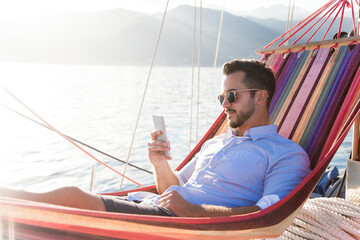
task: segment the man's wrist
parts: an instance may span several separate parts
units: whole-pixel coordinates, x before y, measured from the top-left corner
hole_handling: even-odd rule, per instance
[[[152,165],[155,170],[162,170],[166,168],[169,168],[169,164],[167,160],[159,160],[161,161],[157,161],[153,163],[152,161],[151,163]]]

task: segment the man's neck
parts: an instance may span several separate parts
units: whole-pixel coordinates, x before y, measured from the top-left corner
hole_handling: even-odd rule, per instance
[[[249,130],[251,128],[263,126],[269,125],[270,124],[270,120],[268,116],[266,117],[257,119],[259,120],[257,121],[253,121],[253,120],[245,122],[245,123],[240,126],[241,127],[236,128],[235,134],[240,137],[244,136],[245,131]],[[246,123],[249,122],[251,123]]]

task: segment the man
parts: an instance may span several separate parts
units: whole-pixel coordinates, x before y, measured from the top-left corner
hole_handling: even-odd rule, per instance
[[[103,211],[170,216],[204,217],[209,216],[224,216],[254,212],[266,208],[285,196],[309,173],[309,160],[303,149],[293,142],[278,135],[276,125],[270,125],[268,108],[275,89],[275,81],[273,72],[263,64],[257,61],[234,60],[225,64],[222,69],[225,76],[223,83],[223,93],[218,98],[226,112],[230,127],[225,134],[216,137],[206,142],[193,160],[178,173],[172,171],[168,163],[171,157],[164,154],[171,147],[166,143],[156,139],[162,132],[156,131],[151,134],[152,140],[149,144],[149,158],[155,170],[155,178],[158,192],[162,195],[153,195],[139,198],[137,194],[128,197],[140,199],[141,203],[137,203],[109,196],[94,195],[83,191],[75,187],[67,187],[44,193],[31,193],[6,189],[0,189],[0,195],[79,208]]]
[[[295,143],[276,134],[276,125],[270,125],[268,108],[275,89],[275,81],[273,71],[257,61],[243,61],[235,60],[223,65],[223,73],[225,77],[223,83],[223,94],[218,97],[228,117],[230,127],[225,134],[214,138],[206,142],[195,158],[179,173],[173,173],[166,162],[171,158],[158,152],[170,150],[166,144],[156,141],[157,132],[152,134],[153,142],[149,144],[149,157],[155,168],[157,186],[159,193],[167,192],[159,199],[159,205],[165,207],[177,215],[184,216],[214,216],[240,214],[254,212],[269,206],[285,196],[310,172],[309,161],[305,152]]]

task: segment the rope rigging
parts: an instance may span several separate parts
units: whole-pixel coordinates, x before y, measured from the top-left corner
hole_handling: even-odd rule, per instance
[[[73,141],[82,145],[103,155],[111,158],[117,161],[122,163],[126,163],[125,161],[118,158],[102,151],[92,146],[87,144],[68,135],[64,134],[67,137]],[[44,124],[21,113],[5,105],[0,103],[0,106],[20,116],[37,124],[49,130],[53,131],[54,130]],[[130,163],[129,162],[129,166],[133,167],[139,170],[146,172],[150,174],[153,174],[153,172]]]
[[[219,24],[217,40],[215,54],[213,68],[213,80],[211,86],[211,91],[209,91],[209,94],[213,94],[211,95],[213,96],[217,94],[214,92],[214,86],[216,82],[216,75],[217,69],[216,69],[220,44],[222,30],[224,15],[225,10],[226,0],[223,0],[222,10],[221,12]],[[210,113],[208,112],[207,111],[206,118],[206,126],[210,125],[209,124],[209,117]]]
[[[295,5],[295,0],[292,3],[292,0],[289,0],[288,15],[286,25],[286,31],[287,31],[291,28],[292,24],[294,11]],[[288,41],[287,40],[286,45],[288,45]],[[285,38],[286,38],[289,36],[287,35]]]
[[[190,104],[190,124],[189,143],[189,151],[191,151],[192,147],[191,145],[192,141],[192,126],[193,110],[193,106],[194,88],[194,78],[195,60],[195,54],[196,36],[196,10],[197,0],[195,0],[194,9],[194,14],[193,33],[192,54],[192,75],[191,79]]]
[[[292,226],[289,228],[292,232],[289,231],[289,238],[285,234],[283,238],[298,239],[334,239],[335,237],[338,239],[354,239],[350,236],[359,236],[360,232],[358,230],[360,222],[358,220],[360,217],[360,209],[355,207],[349,207],[337,206],[340,204],[335,204],[321,203],[317,204],[305,204],[304,210],[300,214],[306,215],[303,220],[299,218],[296,222],[293,222],[298,226]],[[331,219],[335,219],[336,218],[341,225],[345,225],[343,229],[342,226],[336,226],[335,224],[331,223],[327,225],[326,229],[331,231],[333,229],[340,230],[345,230],[345,233],[339,233],[337,232],[333,234],[331,233],[324,233],[322,237],[318,233],[320,230],[324,230],[324,223],[329,223]],[[314,210],[322,207],[324,205],[326,205],[326,209],[330,209],[335,213],[330,215],[327,211],[324,215],[327,217],[324,217],[317,213],[319,212]],[[317,231],[316,234],[312,232],[301,235],[303,230],[296,229],[299,227],[308,230],[308,229]],[[285,202],[283,209],[284,209],[290,213],[291,206]],[[257,215],[253,219],[251,215],[249,219],[254,222],[261,222],[262,218],[258,221]],[[139,220],[137,221],[141,223],[139,225],[143,224],[142,219],[131,216],[131,218],[136,219],[133,221]],[[178,221],[176,226],[180,233],[182,231],[181,226]],[[301,194],[307,191],[301,189],[299,193],[306,197],[308,194]],[[148,228],[154,227],[156,223],[154,220]],[[184,231],[190,228],[188,223],[187,225],[183,224],[187,227]],[[276,218],[276,212],[270,216]],[[220,224],[226,224],[226,220],[219,223]],[[226,234],[230,235],[234,233],[229,231]],[[97,230],[92,230],[93,232],[97,231],[101,232],[101,230],[95,229]],[[242,224],[233,223],[232,226]],[[104,218],[108,217],[102,213],[101,213]],[[141,230],[134,229],[142,234]],[[126,165],[131,165],[127,160]],[[119,219],[119,223],[122,220],[120,215]],[[118,232],[113,229],[113,234]],[[259,213],[260,217],[263,217],[262,213]],[[197,234],[203,230],[197,230]],[[100,223],[103,219],[98,218]],[[131,150],[130,149],[128,157],[129,158]],[[333,155],[333,153],[328,153],[328,155]],[[193,219],[189,224],[193,223]],[[271,221],[263,221],[268,223]],[[206,231],[204,235],[208,234],[210,236]],[[340,132],[344,131],[341,128]],[[179,219],[184,222],[186,222],[182,219]],[[315,225],[320,222],[320,225]],[[150,72],[149,74],[148,81],[150,76]],[[107,218],[113,218],[111,216]],[[229,217],[230,220],[233,217]],[[172,223],[170,219],[170,225]],[[112,232],[112,229],[108,230]],[[161,231],[159,235],[162,235]],[[308,210],[306,213],[306,208]],[[133,136],[134,138],[135,131]],[[48,128],[52,130],[54,129]],[[146,88],[145,91],[146,94]],[[125,176],[125,170],[124,173]]]
[[[9,90],[2,86],[0,86],[1,88],[13,98],[21,105],[25,108],[35,116],[42,122],[52,130],[57,133],[61,136],[80,150],[93,159],[99,163],[104,166],[123,177],[139,186],[143,187],[145,186],[128,177],[122,174],[113,168],[109,166],[95,157],[84,149],[69,138],[61,132],[59,131],[41,117],[29,107],[25,104],[11,92]]]
[[[197,107],[196,126],[196,143],[198,142],[199,126],[199,114],[200,108],[199,110],[200,98],[200,73],[201,65],[200,67],[201,61],[201,54],[202,28],[202,0],[200,0],[200,5],[199,10],[200,8],[199,17],[199,31],[198,50],[198,72],[197,97]]]
[[[122,176],[122,179],[120,185],[120,191],[123,184],[124,178],[125,178],[142,187],[144,187],[143,185],[125,176],[128,165],[149,173],[153,174],[152,172],[129,163],[129,160],[131,153],[139,121],[144,103],[145,98],[149,83],[152,70],[154,64],[157,51],[159,44],[162,31],[164,24],[168,6],[170,0],[167,0],[166,6],[162,20],[161,25],[156,44],[151,64],[146,83],[137,118],[130,145],[129,150],[126,161],[121,160],[103,152],[97,149],[68,136],[62,133],[53,127],[27,106],[8,90],[5,87],[1,86],[2,89],[10,95],[39,119],[45,124],[42,124],[28,117],[1,104],[4,107],[9,110],[11,110],[16,113],[55,132],[62,136],[64,138],[86,154],[101,164],[113,171]],[[123,173],[122,174],[116,170],[107,165],[103,162],[99,160],[85,150],[77,144],[75,142],[87,147],[98,152],[114,159],[125,164]]]
[[[137,130],[144,103],[148,87],[150,80],[151,73],[153,68],[160,40],[164,24],[167,11],[169,2],[169,0],[167,0],[166,6],[164,12],[160,28],[156,44],[153,56],[148,75],[143,95],[138,113],[137,119],[135,125],[130,146],[123,173],[122,175],[125,176],[125,175],[127,168],[128,163],[129,165],[129,160],[131,153]],[[122,188],[124,178],[122,178],[120,185],[120,191]]]

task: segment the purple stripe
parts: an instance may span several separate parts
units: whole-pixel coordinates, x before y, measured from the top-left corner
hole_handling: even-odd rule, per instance
[[[276,106],[276,105],[280,98],[282,93],[290,78],[296,66],[300,59],[301,58],[297,58],[298,53],[290,53],[288,57],[287,58],[286,64],[281,73],[276,83],[276,89],[275,94],[271,102],[270,109],[269,107],[269,112],[272,113],[272,112]]]
[[[359,53],[360,49],[359,43],[352,52],[348,49],[341,66],[338,72],[325,104],[320,114],[316,124],[312,133],[310,139],[305,148],[308,152],[311,159],[317,158],[321,152],[323,147],[319,144],[324,141],[326,136],[329,132],[338,112],[345,97],[349,87],[357,70],[358,66],[360,62],[360,57]]]

